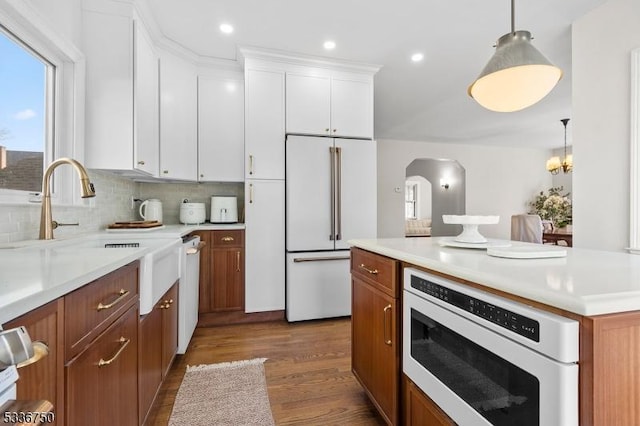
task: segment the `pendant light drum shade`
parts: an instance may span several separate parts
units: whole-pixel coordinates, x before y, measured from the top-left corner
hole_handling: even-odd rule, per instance
[[[521,110],[535,104],[547,95],[555,86],[561,78],[563,74],[562,70],[552,64],[530,43],[531,35],[529,31],[516,31],[503,35],[497,42],[496,51],[474,83],[469,86],[468,94],[484,107],[490,110],[498,112],[512,112]]]

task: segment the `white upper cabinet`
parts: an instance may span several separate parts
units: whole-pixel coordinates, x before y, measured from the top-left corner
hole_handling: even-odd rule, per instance
[[[160,57],[160,178],[193,181],[197,181],[197,160],[198,156],[197,139],[197,78],[195,65],[181,58],[166,52],[161,52]]]
[[[246,90],[245,107],[245,179],[284,179],[285,139],[285,84],[284,71],[274,70],[254,69],[245,61],[245,84]]]
[[[198,140],[199,154],[198,159],[199,181],[244,181],[244,83],[241,79],[234,79],[222,77],[198,76]]]
[[[346,76],[287,73],[286,80],[286,132],[292,134],[324,135],[363,138],[373,138],[373,77],[356,75],[352,77]]]
[[[158,56],[145,29],[131,8],[115,7],[105,2],[105,10],[83,10],[83,50],[86,56],[85,164],[90,168],[135,172],[140,175],[157,176],[159,163],[159,99]],[[95,6],[96,2],[88,2],[87,5]]]

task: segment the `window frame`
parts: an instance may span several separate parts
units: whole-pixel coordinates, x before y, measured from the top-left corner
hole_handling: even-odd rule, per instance
[[[418,219],[418,200],[419,182],[411,181],[406,181],[405,184],[405,219]],[[412,203],[414,216],[410,217],[407,217],[407,204]],[[408,190],[412,187],[413,189],[413,200],[408,197],[409,192]]]
[[[22,0],[3,0],[0,4],[0,24],[6,31],[9,37],[13,37],[51,64],[47,69],[47,97],[46,101],[47,117],[45,122],[46,144],[44,151],[44,164],[48,166],[55,158],[71,157],[83,163],[84,158],[83,137],[84,131],[84,93],[85,59],[83,54],[71,43],[52,30],[49,23],[42,18],[32,5]],[[83,205],[79,193],[79,185],[73,177],[71,168],[61,168],[56,171],[52,187],[52,200],[53,204]],[[0,205],[13,204],[31,204],[40,202],[40,197],[34,192],[4,189],[0,189]]]

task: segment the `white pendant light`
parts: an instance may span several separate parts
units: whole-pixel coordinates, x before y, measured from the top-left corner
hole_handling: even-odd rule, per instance
[[[500,37],[496,45],[496,51],[476,80],[468,87],[468,94],[484,107],[490,110],[500,112],[510,112],[522,110],[536,103],[546,96],[556,85],[561,78],[563,73],[561,69],[550,63],[531,43],[531,34],[527,31],[515,31],[514,0],[511,0],[511,32]]]

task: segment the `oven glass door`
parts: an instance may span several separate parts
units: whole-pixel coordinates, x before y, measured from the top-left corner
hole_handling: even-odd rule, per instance
[[[411,357],[419,363],[493,425],[517,425],[522,426],[539,424],[540,400],[540,384],[536,377],[457,333],[429,317],[411,308]]]

